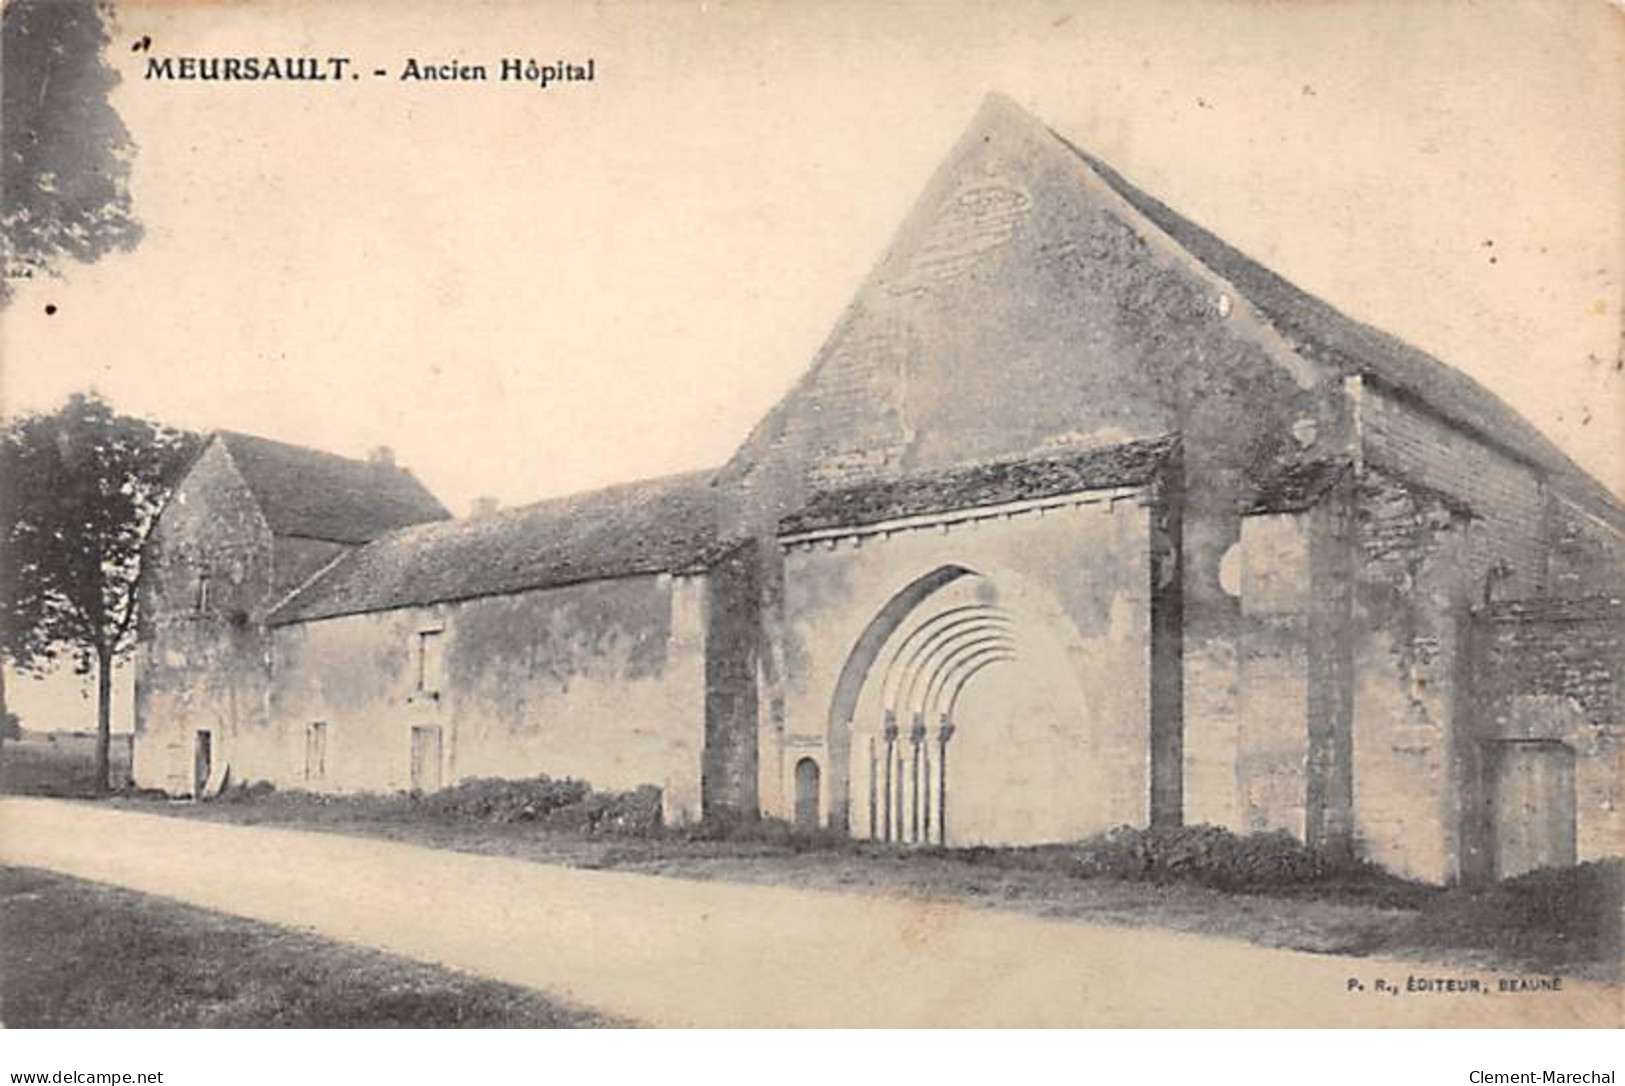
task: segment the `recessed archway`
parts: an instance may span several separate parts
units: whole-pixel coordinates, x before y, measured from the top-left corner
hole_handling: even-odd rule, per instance
[[[1017,578],[954,565],[931,570],[897,591],[865,629],[845,662],[832,699],[829,728],[831,822],[862,838],[914,844],[1019,843],[1047,832],[1065,836],[1076,798],[1055,794],[1086,785],[1081,771],[1066,779],[1070,764],[1086,757],[1087,710],[1068,655],[1078,648],[1075,631],[1044,594]],[[977,705],[977,730],[987,733],[964,740],[969,693],[999,671],[1007,673],[1002,686]]]

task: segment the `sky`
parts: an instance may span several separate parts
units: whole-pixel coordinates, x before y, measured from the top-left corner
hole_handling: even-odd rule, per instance
[[[122,3],[110,59],[125,77],[112,98],[136,142],[132,203],[147,232],[139,248],[24,284],[0,319],[0,396],[7,412],[51,407],[71,391],[93,385],[122,409],[195,429],[232,428],[357,456],[385,444],[458,514],[484,494],[510,505],[623,480],[720,464],[805,368],[916,196],[988,91],[1002,92],[1145,189],[1316,295],[1445,359],[1509,400],[1615,492],[1625,492],[1620,329],[1625,18],[1607,3],[966,3],[363,3]],[[367,77],[338,85],[148,82],[132,42],[147,34],[153,55],[349,55]],[[595,82],[541,87],[496,81],[501,58],[594,61]],[[407,59],[487,65],[490,82],[410,83],[395,78]]]

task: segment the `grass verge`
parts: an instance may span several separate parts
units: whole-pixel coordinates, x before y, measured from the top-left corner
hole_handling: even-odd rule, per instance
[[[565,1028],[617,1024],[591,1013],[561,1005],[533,992],[272,926],[219,914],[112,887],[26,868],[0,868],[0,1017],[8,1027],[464,1027]]]
[[[96,795],[93,768],[95,736],[82,733],[49,733],[25,732],[22,737],[6,739],[0,747],[0,793],[18,795],[36,795],[60,798],[87,798]],[[131,735],[114,735],[110,748],[110,783],[115,790],[128,786],[131,757]]]

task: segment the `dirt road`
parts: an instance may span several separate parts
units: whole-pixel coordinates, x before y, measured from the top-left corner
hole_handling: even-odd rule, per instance
[[[1492,973],[1446,973],[1414,963],[1310,955],[1188,935],[1095,926],[950,905],[567,868],[348,837],[175,819],[50,800],[0,799],[0,863],[44,868],[319,934],[545,991],[619,1016],[662,1026],[1246,1026],[1620,1025],[1623,990],[1565,980],[1561,992],[1501,993]],[[1406,991],[1409,980],[1447,977],[1480,982],[1481,991]]]

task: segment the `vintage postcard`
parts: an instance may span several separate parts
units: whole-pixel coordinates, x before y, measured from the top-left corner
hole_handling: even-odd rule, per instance
[[[1621,290],[1625,16],[1609,3],[937,2],[248,2],[4,0],[3,477],[0,1018],[8,1026],[1287,1027],[1624,1026],[1620,926],[1625,863]]]

